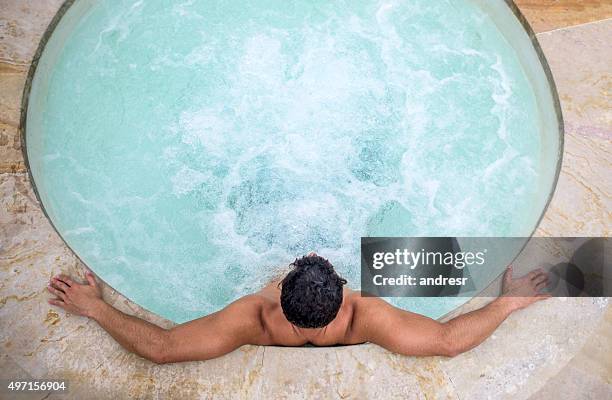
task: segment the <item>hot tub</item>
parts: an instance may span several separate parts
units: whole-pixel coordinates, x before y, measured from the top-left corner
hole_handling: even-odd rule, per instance
[[[329,259],[354,289],[359,285],[359,237],[364,236],[531,236],[542,216],[554,190],[562,155],[562,123],[554,84],[535,38],[511,1],[432,1],[421,0],[340,2],[315,1],[211,2],[109,1],[67,0],[46,33],[31,69],[24,98],[22,136],[32,181],[47,217],[74,253],[108,284],[138,304],[173,321],[183,322],[217,310],[238,297],[262,287],[297,257],[313,250]],[[440,318],[467,298],[444,299],[391,299],[399,306]],[[502,269],[489,270],[486,279],[494,280]]]

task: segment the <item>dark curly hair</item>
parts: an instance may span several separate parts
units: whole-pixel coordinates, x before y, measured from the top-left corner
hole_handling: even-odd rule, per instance
[[[343,300],[343,286],[348,282],[336,274],[331,263],[327,260],[317,255],[309,255],[296,260],[292,263],[293,269],[281,282],[281,306],[284,314],[288,321],[299,328],[320,328],[326,326],[336,317]]]

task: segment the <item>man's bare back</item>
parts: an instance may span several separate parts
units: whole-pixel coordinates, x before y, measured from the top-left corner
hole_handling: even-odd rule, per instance
[[[289,290],[291,282],[287,282],[287,277],[297,277],[290,274],[282,281],[274,281],[258,292],[241,298],[217,312],[169,329],[164,329],[141,319],[123,313],[104,302],[98,285],[91,271],[87,273],[87,284],[81,284],[64,275],[58,275],[51,280],[48,290],[57,297],[48,302],[70,312],[94,319],[126,349],[157,363],[203,360],[218,357],[246,344],[259,345],[300,346],[307,344],[322,346],[371,342],[399,354],[418,356],[453,356],[477,346],[489,336],[510,313],[549,296],[538,292],[547,285],[547,275],[540,269],[518,279],[512,278],[512,266],[504,276],[503,295],[481,309],[465,314],[443,323],[424,316],[399,309],[378,298],[361,296],[360,292],[339,285],[337,308],[331,308],[330,322],[317,325],[318,311],[311,311],[310,304],[301,304],[302,297],[294,298],[299,289]],[[322,302],[312,309],[325,313],[330,309],[324,301],[334,302],[328,286],[314,294],[320,297],[307,297],[312,291],[301,282],[301,288],[309,302]],[[328,271],[334,283],[339,281],[334,271]],[[331,266],[327,261],[312,253],[302,258],[317,257]],[[322,280],[318,278],[312,285],[321,285]],[[327,267],[315,264],[325,272]]]

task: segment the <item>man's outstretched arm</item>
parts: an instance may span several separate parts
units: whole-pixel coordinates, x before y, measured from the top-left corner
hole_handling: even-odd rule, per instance
[[[521,278],[512,279],[512,267],[509,267],[504,277],[502,296],[480,309],[459,316],[444,323],[439,322],[424,316],[398,309],[380,299],[363,297],[357,300],[355,308],[355,334],[364,340],[377,344],[391,351],[405,355],[422,356],[454,356],[474,348],[491,335],[494,331],[512,312],[549,297],[538,292],[547,285],[547,275],[541,270],[536,270]]]
[[[64,275],[58,275],[51,280],[48,288],[57,298],[49,301],[50,304],[58,306],[72,313],[92,318],[127,350],[157,363],[163,363],[212,359],[230,352],[245,344],[256,344],[264,340],[264,331],[259,320],[259,304],[256,297],[252,296],[243,297],[220,311],[202,318],[182,324],[167,330],[136,317],[125,314],[106,303],[102,298],[100,289],[93,275],[88,271],[86,284],[81,284]]]

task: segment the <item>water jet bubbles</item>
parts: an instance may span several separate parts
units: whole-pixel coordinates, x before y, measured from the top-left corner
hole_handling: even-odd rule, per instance
[[[424,0],[339,2],[233,2],[213,0],[179,5],[164,1],[143,2],[132,10],[132,2],[107,2],[93,9],[68,39],[50,77],[48,100],[44,115],[45,143],[42,173],[58,226],[77,253],[114,287],[152,310],[178,321],[214,311],[228,301],[264,284],[271,272],[312,249],[330,260],[355,288],[359,283],[359,238],[364,235],[506,235],[522,233],[535,222],[528,210],[537,186],[540,147],[537,110],[532,90],[511,47],[493,23],[468,1],[434,2]],[[155,295],[146,293],[132,277],[146,275],[159,282],[173,265],[170,283],[190,281],[187,292],[163,284]],[[453,304],[397,303],[433,314]]]

